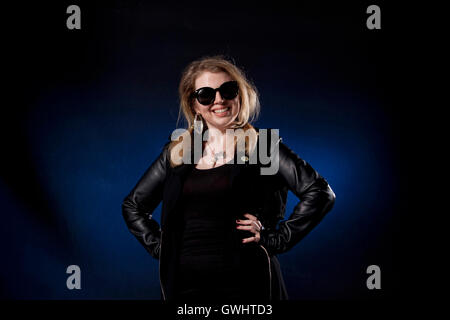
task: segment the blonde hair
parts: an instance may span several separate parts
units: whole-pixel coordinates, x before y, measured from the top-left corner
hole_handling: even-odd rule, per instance
[[[232,62],[220,54],[215,56],[206,56],[190,63],[183,71],[178,90],[180,102],[180,106],[177,124],[182,113],[187,124],[188,128],[178,139],[170,142],[169,146],[170,162],[172,167],[182,164],[173,160],[182,157],[184,148],[173,148],[181,142],[187,142],[193,140],[193,124],[195,113],[193,106],[195,101],[192,95],[195,89],[195,80],[204,72],[208,71],[213,73],[224,72],[228,74],[233,80],[237,81],[239,88],[239,96],[240,110],[235,120],[230,127],[235,129],[240,128],[243,130],[237,130],[238,133],[244,131],[243,135],[237,136],[239,142],[241,138],[249,137],[250,141],[245,144],[245,151],[248,156],[256,142],[250,140],[257,135],[256,131],[250,123],[258,118],[260,111],[259,93],[253,84],[246,76],[243,71]],[[186,139],[188,134],[191,139]],[[186,150],[190,150],[188,145]],[[179,154],[175,154],[178,150]]]

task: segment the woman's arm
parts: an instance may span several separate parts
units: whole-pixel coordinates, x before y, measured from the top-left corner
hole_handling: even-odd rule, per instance
[[[127,197],[124,200],[122,204],[122,213],[129,230],[155,259],[159,259],[160,239],[161,232],[159,224],[152,218],[152,213],[162,200],[164,182],[166,175],[166,171],[168,152],[168,142],[159,156],[150,166]]]
[[[261,231],[261,237],[259,242],[272,254],[277,254],[285,252],[290,249],[302,239],[320,222],[327,212],[331,210],[335,201],[335,195],[325,179],[316,172],[308,163],[303,160],[284,144],[280,142],[279,147],[279,169],[278,173],[284,180],[289,188],[300,200],[287,220],[281,222],[276,230],[265,229]]]

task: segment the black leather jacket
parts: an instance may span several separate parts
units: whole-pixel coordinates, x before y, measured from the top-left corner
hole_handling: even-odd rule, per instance
[[[260,289],[265,291],[269,300],[283,300],[288,298],[279,263],[276,255],[285,252],[294,246],[314,228],[334,205],[335,195],[325,179],[283,143],[279,139],[279,169],[275,175],[259,175],[261,164],[240,164],[232,167],[232,183],[237,212],[235,213],[237,217],[247,212],[257,216],[264,226],[259,243],[252,243],[261,254],[261,277],[268,279],[262,280]],[[159,260],[159,270],[162,300],[170,300],[173,296],[175,264],[177,253],[177,235],[172,227],[171,218],[176,210],[185,175],[192,169],[193,164],[183,164],[174,168],[169,167],[168,141],[158,158],[153,162],[123,202],[122,207],[123,216],[130,231],[153,257]],[[284,218],[288,189],[292,191],[300,200],[287,220],[277,223]],[[152,217],[152,213],[162,200],[161,227]]]

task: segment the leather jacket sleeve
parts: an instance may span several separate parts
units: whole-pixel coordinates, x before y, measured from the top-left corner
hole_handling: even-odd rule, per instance
[[[279,147],[279,169],[278,173],[286,183],[288,187],[300,200],[287,220],[280,222],[277,228],[262,230],[260,234],[261,237],[259,243],[265,247],[272,254],[277,254],[285,252],[289,250],[301,240],[320,222],[327,212],[331,210],[335,201],[335,195],[325,179],[316,172],[308,163],[303,160],[284,144],[280,142]]]
[[[160,225],[152,217],[152,213],[162,200],[163,194],[164,181],[166,176],[167,157],[168,151],[168,142],[163,148],[163,150],[156,160],[150,166],[143,175],[129,194],[124,200],[122,204],[122,213],[129,230],[155,259],[159,259],[159,255],[161,231]]]

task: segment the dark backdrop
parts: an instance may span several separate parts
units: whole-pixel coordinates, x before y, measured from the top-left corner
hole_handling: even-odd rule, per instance
[[[405,170],[402,163],[402,130],[399,124],[403,114],[393,95],[396,84],[396,43],[393,9],[381,2],[382,30],[368,30],[366,8],[371,2],[350,3],[313,1],[280,2],[193,2],[183,5],[166,1],[156,5],[145,1],[76,1],[18,4],[4,11],[6,21],[7,81],[6,94],[12,97],[2,108],[4,147],[0,185],[2,216],[0,239],[2,245],[1,298],[31,299],[159,299],[158,261],[151,258],[127,229],[122,217],[121,202],[160,151],[169,134],[176,128],[178,109],[177,86],[183,66],[204,55],[224,54],[234,59],[260,90],[262,113],[255,125],[261,128],[279,128],[283,141],[327,179],[337,196],[335,207],[317,228],[292,250],[279,257],[291,299],[383,299],[401,295],[401,234],[397,223],[405,212]],[[73,264],[81,266],[82,290],[66,289],[66,267]],[[81,30],[67,30],[66,25],[66,7],[75,3],[81,7]],[[366,268],[373,264],[380,266],[382,290],[375,291],[366,289]],[[298,200],[290,193],[286,219]],[[153,214],[159,222],[160,206]]]

